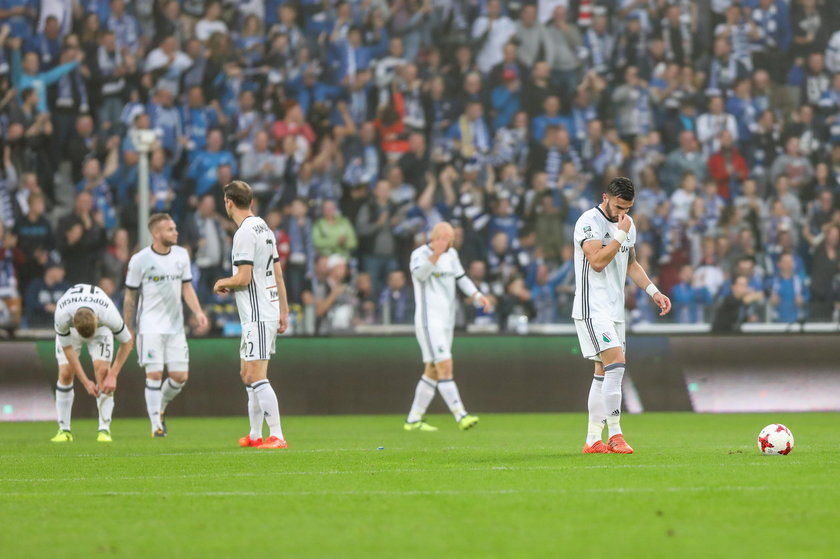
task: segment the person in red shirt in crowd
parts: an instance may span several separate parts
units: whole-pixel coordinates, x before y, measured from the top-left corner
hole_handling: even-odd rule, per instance
[[[719,136],[720,144],[720,149],[709,158],[708,163],[709,175],[718,184],[718,193],[727,201],[740,194],[740,184],[748,178],[748,167],[745,159],[734,145],[734,141],[732,135],[728,130],[724,130]]]

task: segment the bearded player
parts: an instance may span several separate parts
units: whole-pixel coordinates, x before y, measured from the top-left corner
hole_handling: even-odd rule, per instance
[[[594,361],[594,375],[588,399],[589,420],[588,433],[582,453],[609,453],[632,454],[633,450],[624,439],[620,423],[623,378],[625,370],[625,311],[624,288],[627,275],[640,288],[645,290],[660,309],[660,317],[671,311],[671,301],[657,289],[635,258],[636,229],[628,213],[633,206],[635,194],[633,183],[628,178],[618,177],[609,182],[600,205],[585,212],[577,221],[574,229],[576,289],[572,316],[574,320],[583,356]],[[602,432],[605,424],[608,428],[609,439],[606,445],[602,441]]]

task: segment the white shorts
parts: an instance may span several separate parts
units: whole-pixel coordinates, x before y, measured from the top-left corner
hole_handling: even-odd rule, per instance
[[[275,352],[275,343],[279,321],[266,321],[264,322],[251,322],[242,325],[241,343],[240,352],[240,358],[245,361],[268,360]]]
[[[165,365],[169,372],[189,372],[189,350],[185,333],[171,334],[150,334],[137,334],[137,342],[138,364],[145,368],[146,373],[162,372]]]
[[[72,346],[78,356],[81,357],[81,353],[82,345],[86,345],[89,355],[93,361],[105,361],[111,364],[113,357],[113,349],[114,345],[112,332],[108,327],[100,326],[95,330],[94,335],[90,338],[85,339],[80,336],[75,328],[70,328],[70,333],[66,336],[62,336],[56,335],[56,358],[59,365],[68,365],[69,363],[63,350],[63,346],[68,344]]]
[[[422,357],[424,363],[439,363],[451,359],[452,355],[451,351],[453,338],[453,328],[437,327],[433,326],[429,327],[425,327],[421,325],[415,325],[415,331],[417,339],[421,349]]]
[[[600,362],[601,360],[599,354],[608,348],[620,347],[626,352],[625,327],[625,322],[616,322],[608,319],[594,318],[592,319],[574,319],[575,324],[582,353],[585,358]]]

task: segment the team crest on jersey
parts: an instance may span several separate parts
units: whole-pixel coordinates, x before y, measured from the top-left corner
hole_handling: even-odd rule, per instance
[[[610,336],[605,332],[603,333],[602,334],[602,338],[605,343],[609,343],[612,341]]]

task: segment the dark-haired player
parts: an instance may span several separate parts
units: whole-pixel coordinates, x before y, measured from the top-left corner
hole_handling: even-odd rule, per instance
[[[281,429],[278,399],[267,377],[268,362],[275,349],[276,334],[285,332],[288,322],[288,306],[285,286],[279,261],[274,233],[260,217],[254,216],[251,210],[253,191],[247,183],[236,180],[224,186],[224,203],[228,215],[238,227],[233,239],[232,254],[233,276],[216,281],[213,292],[225,294],[233,290],[242,326],[240,353],[241,365],[240,374],[248,392],[250,428],[250,434],[240,439],[240,446],[267,449],[288,448]],[[263,419],[269,425],[270,435],[266,441],[262,439]]]
[[[671,301],[657,289],[635,258],[636,229],[628,213],[633,206],[635,194],[632,182],[625,177],[617,177],[609,183],[600,204],[584,213],[577,221],[574,229],[576,289],[572,316],[575,323],[583,356],[594,361],[594,377],[588,398],[589,424],[584,453],[613,453],[632,454],[633,450],[624,439],[620,424],[622,381],[625,370],[624,286],[628,275],[639,288],[644,289],[661,309],[660,315],[664,315],[671,310]],[[606,445],[602,442],[602,432],[604,424],[608,425],[609,439]]]

